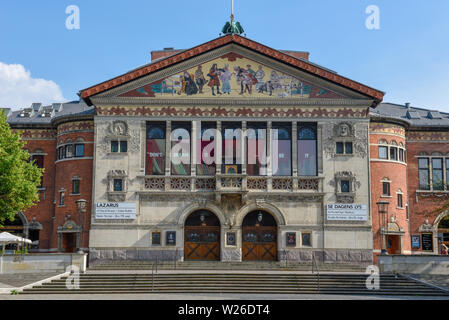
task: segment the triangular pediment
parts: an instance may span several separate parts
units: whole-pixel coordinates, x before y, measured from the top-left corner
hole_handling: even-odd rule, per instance
[[[246,57],[234,52],[230,52],[215,59],[194,66],[177,73],[138,87],[121,94],[117,97],[164,98],[178,98],[183,99],[188,97],[201,98],[271,98],[323,98],[340,99],[346,97],[343,95],[293,75]]]
[[[172,103],[194,100],[216,101],[231,99],[268,101],[274,99],[280,100],[333,99],[366,99],[380,101],[383,93],[343,77],[332,71],[259,44],[248,39],[237,36],[226,36],[138,68],[125,74],[82,91],[81,96],[89,103],[156,103],[168,100]]]

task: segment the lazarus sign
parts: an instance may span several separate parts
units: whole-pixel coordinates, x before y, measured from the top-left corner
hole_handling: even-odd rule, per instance
[[[107,203],[96,203],[96,219],[136,219],[136,203],[117,203],[109,202]]]
[[[331,220],[336,221],[336,220],[345,221],[367,221],[367,210],[366,205],[352,204],[327,204],[327,220]]]

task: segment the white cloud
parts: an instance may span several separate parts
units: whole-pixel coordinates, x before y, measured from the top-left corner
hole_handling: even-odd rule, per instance
[[[59,86],[54,82],[50,80],[32,78],[30,70],[26,70],[24,66],[19,64],[7,64],[0,62],[0,107],[7,107],[16,110],[21,108],[30,107],[33,102],[39,102],[45,105],[57,102],[62,102],[66,101]]]

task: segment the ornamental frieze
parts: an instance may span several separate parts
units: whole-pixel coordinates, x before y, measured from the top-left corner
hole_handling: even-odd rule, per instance
[[[407,133],[407,140],[410,141],[430,141],[434,142],[441,141],[449,141],[449,132],[441,132],[421,131],[411,131]]]
[[[37,129],[33,129],[19,130],[13,129],[12,132],[17,133],[15,132],[21,131],[22,133],[21,137],[23,140],[32,139],[55,139],[57,133],[53,130]]]
[[[61,125],[58,126],[58,134],[61,134],[69,132],[80,131],[92,130],[93,132],[94,126],[94,122],[92,121],[77,121],[75,122],[65,123]]]
[[[235,107],[231,106],[223,107],[189,107],[175,106],[153,107],[131,106],[122,107],[120,106],[96,106],[97,115],[106,116],[136,116],[159,117],[212,117],[233,118],[237,117],[252,118],[268,118],[272,117],[279,118],[295,117],[308,118],[367,118],[367,111],[360,108],[324,108],[316,107],[312,108],[278,107],[269,107],[265,108],[257,107]]]
[[[397,125],[390,124],[384,123],[371,123],[370,126],[370,132],[373,133],[380,133],[393,134],[400,135],[405,137],[405,128],[401,126]]]

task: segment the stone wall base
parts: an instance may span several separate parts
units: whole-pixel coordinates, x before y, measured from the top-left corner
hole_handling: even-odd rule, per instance
[[[90,249],[89,254],[89,263],[90,265],[94,264],[111,262],[132,261],[158,261],[162,262],[165,261],[183,261],[184,253],[182,249],[174,250],[148,250],[144,249],[140,250],[120,249],[104,250]]]
[[[344,264],[348,264],[371,265],[373,262],[373,255],[372,250],[340,250],[336,249],[314,250],[299,250],[287,249],[283,250],[281,249],[278,253],[278,257],[279,261],[283,261],[305,263],[311,263],[314,254],[317,263]]]
[[[278,251],[278,262],[307,263],[312,263],[313,254],[317,263],[323,264],[343,264],[367,266],[373,264],[373,255],[372,250],[338,250],[334,249],[318,250],[282,249]],[[99,250],[95,249],[90,249],[89,254],[89,265],[102,263],[128,261],[156,261],[163,262],[184,261],[184,253],[183,249],[173,250],[123,249],[113,249],[109,250],[103,249]],[[226,249],[221,249],[221,262],[237,262],[242,261],[241,249]]]

